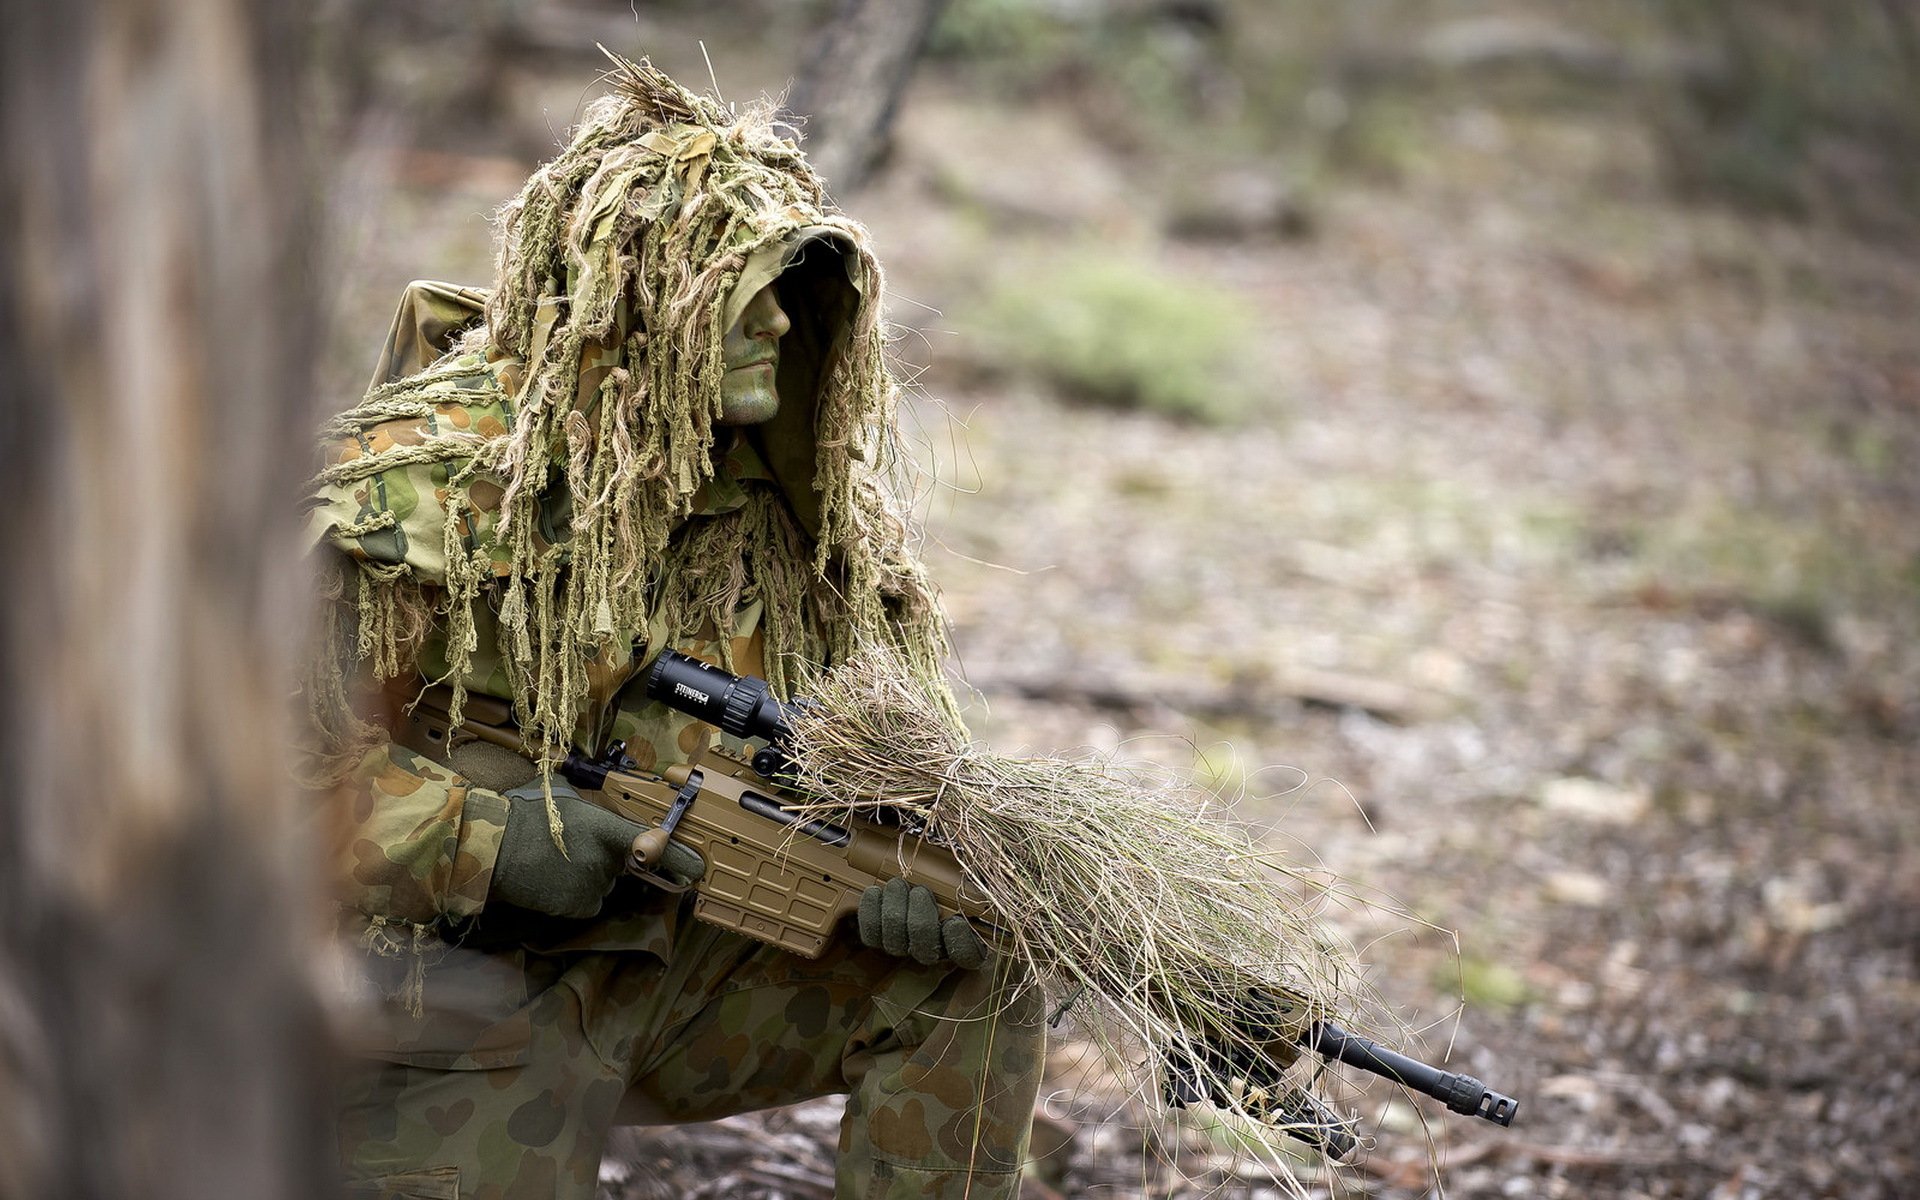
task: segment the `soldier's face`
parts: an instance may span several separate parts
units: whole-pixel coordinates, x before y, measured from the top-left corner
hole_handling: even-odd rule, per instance
[[[768,285],[755,294],[724,337],[722,349],[725,372],[721,384],[721,423],[727,425],[753,425],[769,420],[778,412],[780,402],[776,389],[780,337],[790,329],[791,321],[780,305],[773,284]]]

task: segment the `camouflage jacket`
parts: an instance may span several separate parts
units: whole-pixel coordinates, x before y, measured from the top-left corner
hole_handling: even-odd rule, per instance
[[[506,819],[506,798],[391,740],[370,752],[340,787],[337,880],[342,904],[377,926],[459,928],[484,910]],[[443,577],[448,463],[400,465],[352,484],[320,486],[308,500],[307,530],[310,543],[362,563],[405,568],[424,582]],[[638,695],[632,679],[649,655],[636,653],[625,662],[600,664],[575,736],[577,748],[593,754],[617,739],[645,770],[684,760],[704,749],[714,729]],[[460,381],[459,400],[438,404],[430,416],[397,419],[321,447],[327,464],[455,432],[485,438],[504,436],[513,421],[509,400],[518,364],[471,351],[473,373]],[[440,357],[461,331],[478,321],[486,294],[475,289],[418,281],[406,290],[373,380],[375,385],[408,375]],[[626,904],[610,905],[611,915],[584,928],[579,922],[552,921],[543,940],[550,947],[670,949],[672,900],[638,888]],[[742,441],[696,501],[695,514],[725,513],[746,502],[746,489],[772,477]],[[464,684],[475,696],[510,699],[511,689],[492,647],[489,613],[479,613],[479,644]],[[387,686],[394,718],[448,668],[443,630],[431,628],[419,652],[420,678]],[[743,607],[726,635],[734,664],[756,674],[760,663],[760,604]],[[469,547],[488,545],[488,514],[482,511],[461,532]],[[713,659],[721,647],[716,636],[675,648]],[[634,630],[636,652],[648,642],[646,630]],[[369,521],[384,512],[396,519]]]

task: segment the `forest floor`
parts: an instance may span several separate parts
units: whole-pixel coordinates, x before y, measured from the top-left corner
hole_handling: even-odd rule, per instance
[[[1454,107],[1430,115],[1393,175],[1323,186],[1289,228],[1178,236],[1163,167],[1094,136],[1074,103],[991,106],[935,71],[909,97],[893,162],[854,207],[876,232],[922,397],[912,405],[931,469],[929,558],[947,599],[981,737],[1003,752],[1090,749],[1195,765],[1291,856],[1319,861],[1384,907],[1334,914],[1426,1050],[1522,1099],[1513,1129],[1442,1116],[1373,1085],[1335,1093],[1372,1136],[1360,1164],[1331,1172],[1294,1160],[1309,1191],[1371,1196],[1903,1197],[1920,1183],[1920,395],[1920,255],[1832,230],[1678,204],[1661,184],[1651,144],[1617,114]],[[967,316],[1010,277],[1048,290],[1065,255],[1135,261],[1214,289],[1252,319],[1237,361],[1256,400],[1219,424],[1076,403],[982,349]],[[403,152],[358,248],[341,334],[368,362],[398,284],[413,275],[485,279],[486,220],[532,164],[504,155]],[[1084,1078],[1044,1106],[1030,1196],[1277,1195],[1233,1156],[1234,1135],[1199,1118],[1154,1129]],[[836,1101],[690,1129],[621,1131],[604,1177],[608,1196],[821,1196],[830,1191]],[[332,368],[344,388],[364,369],[341,352]],[[1054,1052],[1063,1078],[1078,1069],[1070,1036]]]

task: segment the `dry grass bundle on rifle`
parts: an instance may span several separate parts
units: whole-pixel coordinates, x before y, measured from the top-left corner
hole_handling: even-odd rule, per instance
[[[1071,1004],[1089,1033],[1149,1096],[1163,1051],[1203,1041],[1234,1050],[1273,1049],[1273,1029],[1296,1031],[1325,1016],[1351,1021],[1374,1009],[1351,952],[1313,913],[1330,893],[1325,875],[1285,865],[1227,816],[1220,798],[1173,774],[1096,758],[1004,757],[972,744],[926,693],[912,671],[885,653],[869,650],[804,685],[811,702],[789,714],[800,791],[818,798],[815,815],[886,812],[954,850],[969,882],[1003,917],[1007,947],[1059,1004]],[[1294,1006],[1278,1023],[1255,989]]]

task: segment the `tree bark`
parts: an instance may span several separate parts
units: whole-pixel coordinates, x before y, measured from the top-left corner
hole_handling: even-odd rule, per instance
[[[293,482],[302,477],[314,310],[303,254],[311,239],[296,119],[304,18],[289,0],[0,0],[0,480],[0,543],[8,550],[0,606],[0,1196],[311,1197],[333,1191],[320,1011],[311,984],[314,874],[289,832],[294,808],[285,755],[303,583],[295,551]]]
[[[805,120],[805,144],[810,160],[834,194],[844,199],[862,186],[881,155],[901,97],[947,0],[839,0],[833,16],[814,39],[786,105],[788,112]]]

